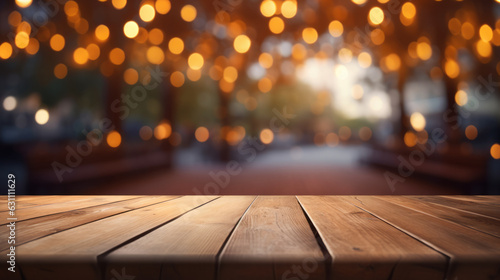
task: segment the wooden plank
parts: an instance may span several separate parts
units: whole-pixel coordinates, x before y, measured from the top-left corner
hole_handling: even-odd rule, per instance
[[[147,206],[176,198],[177,196],[148,196],[144,197],[140,197],[124,201],[120,201],[66,212],[40,217],[24,221],[17,222],[15,226],[19,229],[16,234],[16,245],[18,246],[25,243],[48,235],[53,234],[107,217]],[[8,236],[9,229],[5,226],[0,228],[0,236]],[[0,252],[10,247],[8,243],[0,243]]]
[[[14,199],[16,203],[16,210],[23,209],[48,204],[52,204],[70,201],[75,201],[83,199],[87,199],[90,197],[88,196],[65,195],[57,196],[31,195],[29,196],[21,195],[16,195]],[[8,211],[7,207],[2,207],[0,210],[2,212]],[[7,196],[5,196],[6,199],[1,203],[7,203]]]
[[[384,196],[379,198],[426,214],[462,225],[463,226],[478,230],[485,233],[499,237],[500,237],[500,220],[481,215],[476,214],[472,212],[446,207],[416,199],[412,197],[396,196]]]
[[[470,201],[481,203],[484,203],[490,205],[496,206],[500,206],[500,196],[496,195],[488,195],[484,196],[474,195],[475,196],[467,195],[456,195],[450,196],[444,195],[440,197]]]
[[[216,257],[222,246],[236,224],[256,197],[250,196],[225,196],[192,211],[140,238],[112,252],[102,260],[106,263],[106,279],[113,279],[113,271],[120,271],[125,268],[128,275],[139,275],[145,279],[215,279],[216,267]]]
[[[286,196],[259,196],[255,201],[242,219],[225,246],[219,259],[219,279],[292,279],[297,276],[297,269],[309,279],[325,279],[325,258],[319,245],[302,210],[295,197]]]
[[[139,196],[86,196],[88,197],[75,200],[68,199],[64,202],[40,205],[39,206],[16,210],[15,215],[17,217],[17,221],[20,221],[34,218],[53,214],[65,212],[78,209],[119,201],[123,201],[131,199],[138,197]],[[6,219],[8,216],[8,212],[0,213],[0,225],[6,224]]]
[[[300,203],[314,225],[332,258],[330,273],[329,279],[444,279],[447,263],[446,257],[413,238],[393,227],[383,221],[347,202],[343,197],[335,196],[298,196]]]
[[[494,218],[500,219],[500,206],[488,203],[484,203],[462,200],[454,198],[438,196],[415,196],[415,198],[420,200],[437,204],[452,208],[454,208],[475,213],[480,214]]]
[[[446,279],[465,279],[493,279],[496,277],[500,277],[498,268],[500,267],[500,239],[496,237],[426,214],[412,210],[402,206],[397,205],[373,196],[358,196],[346,198],[353,204],[385,221],[443,253],[450,257],[450,264],[449,273]]]
[[[36,279],[42,280],[47,279],[100,279],[101,271],[97,263],[98,256],[137,237],[146,232],[164,224],[194,208],[218,198],[214,196],[190,196],[175,199],[110,217],[61,232],[27,243],[17,247],[18,262],[23,272],[25,280]],[[5,257],[5,251],[0,254]]]

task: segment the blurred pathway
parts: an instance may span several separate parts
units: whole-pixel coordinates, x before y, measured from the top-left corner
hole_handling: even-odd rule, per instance
[[[243,194],[260,194],[264,195],[279,194],[306,194],[317,195],[340,194],[344,195],[377,194],[460,194],[460,190],[444,186],[415,177],[408,177],[405,182],[397,184],[393,193],[383,175],[386,170],[357,164],[357,158],[366,151],[360,147],[319,148],[311,147],[302,147],[289,150],[274,150],[259,154],[255,160],[239,167],[239,172],[233,172],[233,176],[224,165],[214,166],[198,166],[182,167],[172,170],[158,170],[136,175],[128,175],[108,183],[95,186],[83,192],[89,194],[222,194],[228,195]]]

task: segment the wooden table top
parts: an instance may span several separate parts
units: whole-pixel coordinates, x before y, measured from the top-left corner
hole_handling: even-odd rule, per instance
[[[10,233],[7,206],[7,196],[1,196],[0,223],[1,279],[107,279],[111,280],[170,279],[492,279],[500,279],[500,196],[60,196],[16,196],[15,239],[16,273],[8,272],[7,256],[11,248],[7,241]]]

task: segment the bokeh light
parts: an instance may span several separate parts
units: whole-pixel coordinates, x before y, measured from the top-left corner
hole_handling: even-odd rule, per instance
[[[41,125],[45,125],[49,120],[49,112],[45,109],[40,109],[36,112],[35,116],[35,120],[37,124]]]

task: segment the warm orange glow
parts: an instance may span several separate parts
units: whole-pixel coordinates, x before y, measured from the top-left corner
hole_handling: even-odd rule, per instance
[[[63,36],[59,34],[56,34],[52,36],[50,40],[50,44],[51,48],[55,51],[60,51],[64,48],[65,44],[65,40]]]
[[[265,77],[261,79],[260,79],[258,83],[258,88],[262,93],[266,93],[270,91],[272,88],[273,84],[271,80],[269,78]]]
[[[134,21],[130,21],[126,22],[123,28],[123,31],[126,37],[130,38],[134,38],[138,35],[139,31],[139,27],[137,23]]]
[[[416,131],[421,131],[425,129],[426,123],[425,117],[420,113],[418,112],[414,112],[416,113],[411,114],[410,118],[410,122],[412,126]]]
[[[87,63],[89,56],[88,51],[84,48],[80,47],[76,49],[73,54],[73,58],[76,63],[81,65]]]
[[[384,43],[385,39],[385,34],[381,29],[377,28],[378,29],[374,29],[370,34],[370,37],[372,41],[375,45],[380,45]]]
[[[8,21],[11,26],[15,27],[19,25],[22,21],[22,15],[17,11],[13,11],[9,14],[8,19]]]
[[[460,73],[460,67],[456,61],[449,59],[451,60],[446,60],[444,67],[445,72],[447,76],[453,79],[454,78],[458,77],[458,76]]]
[[[330,22],[328,29],[329,29],[329,33],[334,37],[340,37],[342,34],[344,30],[343,26],[341,22],[337,20],[333,20],[335,21]]]
[[[15,44],[19,49],[23,49],[27,47],[29,43],[30,38],[28,34],[26,32],[22,31],[18,33],[17,33],[15,37]]]
[[[201,70],[194,70],[190,68],[186,70],[186,77],[187,75],[188,79],[194,82],[199,80],[201,77]]]
[[[453,35],[459,35],[461,31],[461,22],[457,18],[453,18],[448,21],[448,28]]]
[[[466,105],[468,101],[468,96],[466,92],[462,90],[458,90],[455,95],[455,103],[456,101],[457,105],[462,106]]]
[[[287,0],[283,2],[281,6],[281,14],[286,18],[292,18],[296,15],[297,11],[297,2],[293,0]]]
[[[374,7],[370,9],[368,17],[369,22],[373,25],[378,25],[382,23],[384,19],[384,13],[382,9],[378,7]]]
[[[415,146],[417,143],[417,138],[416,134],[410,131],[409,131],[405,133],[404,138],[404,142],[406,146],[411,147]]]
[[[477,129],[474,125],[468,125],[465,130],[465,134],[467,138],[467,139],[472,140],[476,139],[478,134],[478,130]]]
[[[126,5],[127,4],[127,0],[112,0],[112,4],[115,9],[119,10],[123,9]]]
[[[188,64],[190,68],[194,70],[198,70],[202,68],[204,64],[204,59],[202,55],[198,53],[192,53],[188,58]]]
[[[492,52],[492,48],[490,43],[482,40],[480,40],[475,44],[476,50],[477,52],[480,57],[487,58],[491,56]]]
[[[221,79],[219,82],[219,87],[223,93],[229,93],[233,91],[234,89],[234,83],[231,83],[225,80],[226,79]]]
[[[185,78],[181,71],[174,71],[170,76],[170,80],[171,84],[175,87],[180,87],[184,84],[185,80]]]
[[[360,5],[364,5],[362,4],[366,3],[367,0],[350,0],[355,4]]]
[[[98,40],[103,41],[107,40],[109,36],[109,28],[105,25],[99,25],[95,30],[95,35]]]
[[[157,0],[155,4],[156,11],[160,14],[164,15],[168,13],[169,12],[171,8],[171,4],[169,0]]]
[[[134,69],[132,68],[130,68],[124,71],[124,80],[127,84],[132,85],[136,84],[138,82],[139,76],[138,72]]]
[[[154,135],[157,140],[161,140],[166,139],[171,136],[172,130],[171,126],[168,122],[164,121],[159,124],[159,125],[155,127],[154,131]]]
[[[251,46],[251,41],[249,37],[243,34],[238,36],[234,39],[233,45],[235,50],[239,53],[244,53],[248,52],[248,51]]]
[[[154,28],[149,32],[148,38],[149,42],[154,45],[159,45],[163,42],[164,36],[162,29]]]
[[[488,25],[487,24],[483,24],[480,28],[479,32],[481,40],[488,42],[492,40],[493,38],[493,32],[492,28]]]
[[[496,143],[491,146],[490,151],[491,156],[495,159],[500,159],[500,144]]]
[[[119,133],[116,131],[112,131],[107,135],[106,139],[107,143],[111,148],[115,148],[119,146],[120,146],[122,139],[120,133]]]
[[[200,142],[205,142],[208,140],[209,136],[209,132],[207,128],[202,126],[201,126],[197,128],[195,132],[195,138]]]
[[[88,45],[86,49],[88,53],[90,61],[91,60],[96,60],[100,55],[100,49],[98,45],[92,43]]]
[[[32,0],[17,0],[15,1],[17,6],[21,8],[25,8],[29,7],[32,3]]]
[[[74,1],[69,1],[64,4],[64,10],[66,14],[68,17],[72,17],[77,16],[79,12],[79,8],[77,3]]]
[[[161,64],[164,60],[164,53],[162,49],[160,47],[156,46],[152,46],[148,48],[146,55],[148,61],[153,64]]]
[[[238,76],[238,72],[236,68],[232,66],[229,66],[225,68],[223,72],[223,79],[230,83],[234,83],[237,80]]]
[[[259,57],[259,64],[264,68],[269,69],[273,64],[273,58],[271,54],[267,53],[262,53]]]
[[[316,42],[318,38],[318,35],[317,30],[311,27],[307,27],[309,28],[304,28],[302,32],[302,37],[304,41],[308,44],[312,44]]]
[[[191,5],[185,5],[181,10],[181,17],[183,20],[187,22],[191,22],[195,19],[197,15],[197,11],[195,7]]]
[[[109,54],[109,58],[112,64],[119,65],[123,63],[125,59],[125,55],[124,51],[119,48],[115,48],[111,50]]]
[[[144,4],[146,5],[142,5],[139,11],[139,15],[141,19],[145,22],[149,22],[153,20],[155,17],[155,8],[150,4]]]
[[[62,79],[66,77],[68,70],[66,65],[61,63],[59,64],[57,64],[54,69],[54,76],[59,79]]]
[[[285,25],[283,20],[279,17],[274,17],[270,19],[269,24],[269,28],[271,32],[275,34],[279,34],[283,32]]]
[[[361,67],[366,68],[370,67],[372,63],[372,58],[370,54],[366,52],[361,52],[358,56],[358,62]]]
[[[432,55],[432,49],[430,45],[426,42],[421,42],[417,44],[416,49],[416,53],[418,57],[422,60],[429,60]]]
[[[303,44],[296,43],[292,48],[292,57],[296,60],[300,61],[305,59],[307,55],[307,51]]]
[[[39,42],[38,40],[34,38],[30,38],[28,45],[26,48],[26,52],[31,55],[33,55],[37,53],[39,49]]]
[[[341,48],[338,53],[338,57],[341,62],[343,63],[347,63],[351,61],[352,59],[352,51],[350,49],[346,48]]]
[[[274,138],[274,134],[271,130],[266,128],[267,129],[263,129],[260,133],[260,139],[263,144],[268,144],[272,143],[272,142]]]
[[[386,67],[388,71],[398,71],[401,65],[401,61],[398,55],[394,53],[392,53],[385,57],[384,60],[385,67]]]
[[[470,22],[466,22],[462,25],[461,30],[461,31],[463,38],[467,39],[467,40],[472,38],[474,35],[475,34],[474,27]]]
[[[5,42],[0,45],[0,58],[5,59],[7,59],[11,57],[13,50],[11,44],[7,42]]]
[[[276,4],[274,1],[270,0],[265,0],[261,3],[260,8],[260,10],[263,16],[267,17],[271,17],[275,14],[277,9]]]
[[[402,7],[401,12],[404,17],[408,19],[413,19],[416,15],[416,8],[414,4],[410,2],[407,2],[402,5]]]
[[[181,38],[175,37],[169,41],[168,46],[169,51],[174,54],[181,54],[184,49],[184,43]]]

